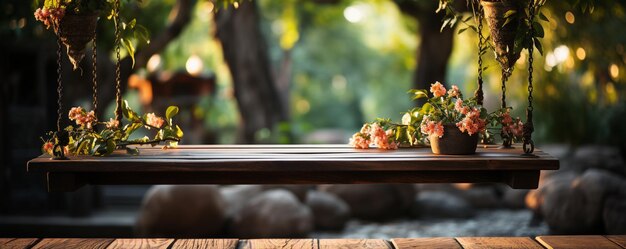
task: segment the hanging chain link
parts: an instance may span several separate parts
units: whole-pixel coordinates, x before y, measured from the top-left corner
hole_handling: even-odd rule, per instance
[[[526,122],[523,127],[523,148],[526,155],[534,153],[534,143],[532,139],[532,133],[534,132],[533,115],[533,87],[533,57],[534,45],[533,41],[534,33],[534,29],[532,23],[534,19],[535,15],[536,7],[533,0],[531,0],[529,4],[529,16],[530,24],[529,35],[531,39],[528,46],[528,54],[529,52],[528,61],[528,106],[526,112]]]
[[[61,120],[63,109],[63,105],[62,101],[63,95],[62,72],[63,74],[62,65],[62,48],[63,44],[61,40],[62,31],[61,28],[60,21],[56,21],[54,25],[56,25],[57,31],[57,53],[56,51],[57,59],[57,103],[58,107],[57,112],[57,123],[56,121],[57,131],[53,134],[56,138],[56,142],[53,147],[53,159],[59,160],[66,159],[65,152],[65,148],[69,143],[69,133],[65,130],[61,129]]]
[[[119,14],[120,10],[120,0],[115,0],[115,6],[114,4],[115,12],[115,41],[116,63],[115,75],[116,86],[115,84],[116,90],[116,101],[115,118],[119,123],[121,128],[122,114],[122,104],[120,70],[120,28],[119,22],[120,22]]]
[[[97,33],[98,32],[94,31],[94,36],[92,44],[93,45],[92,50],[92,80],[93,102],[93,110],[95,114],[96,120],[97,122],[98,112],[98,99],[97,101],[98,94],[97,89],[98,91],[97,72]]]
[[[56,124],[57,128],[57,132],[61,132],[61,120],[63,108],[62,101],[63,94],[62,75],[63,70],[62,69],[62,47],[63,45],[60,37],[61,33],[61,26],[57,24],[57,30],[58,34],[57,41],[58,48],[56,53],[57,57],[57,109],[57,120]]]
[[[484,43],[484,38],[482,32],[483,24],[482,19],[483,21],[483,10],[482,5],[478,2],[478,12],[477,16],[478,28],[478,36],[479,40],[478,45],[478,88],[475,93],[476,100],[478,105],[483,105],[484,96],[483,89],[483,63],[482,56]]]

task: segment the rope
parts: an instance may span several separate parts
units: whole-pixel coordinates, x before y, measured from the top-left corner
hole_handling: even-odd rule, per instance
[[[478,13],[477,17],[478,27],[478,36],[479,40],[478,47],[478,88],[475,93],[475,97],[478,105],[483,105],[484,96],[483,89],[483,62],[482,58],[483,42],[484,38],[482,32],[483,25],[482,21],[483,17],[483,10],[482,5],[478,4]]]
[[[122,104],[120,72],[120,33],[119,20],[120,22],[119,16],[120,0],[115,0],[115,6],[114,4],[115,14],[115,42],[116,60],[117,58],[115,72],[116,76],[115,81],[116,79],[116,101],[115,118],[119,123],[121,128],[122,114]]]
[[[523,148],[526,155],[531,155],[534,151],[534,143],[532,139],[532,133],[534,132],[533,115],[533,96],[532,96],[534,87],[533,86],[533,57],[534,45],[532,39],[529,44],[528,51],[529,54],[528,59],[528,106],[526,112],[526,122],[523,127]],[[531,37],[535,36],[534,35],[534,29],[532,23],[534,19],[535,13],[535,8],[534,1],[529,1],[529,16],[531,23],[529,32]]]
[[[62,47],[63,45],[60,37],[61,35],[61,25],[56,23],[57,27],[57,33],[58,31],[57,42],[58,47],[57,50],[57,98],[57,120],[56,124],[58,133],[61,131],[61,120],[63,108],[62,99],[63,95],[62,74]]]

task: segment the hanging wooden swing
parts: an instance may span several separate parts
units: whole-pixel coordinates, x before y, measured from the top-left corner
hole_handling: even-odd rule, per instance
[[[43,155],[28,162],[27,171],[47,174],[48,191],[73,191],[86,184],[102,185],[115,184],[332,184],[389,183],[504,183],[514,188],[537,188],[541,170],[555,170],[559,168],[559,160],[535,148],[532,140],[533,124],[532,118],[533,62],[531,45],[529,52],[528,105],[522,147],[508,145],[511,149],[501,149],[493,145],[480,146],[475,155],[433,155],[429,148],[402,148],[394,151],[372,150],[358,150],[346,145],[184,145],[166,150],[149,147],[141,147],[141,155],[129,155],[119,150],[106,157],[72,156],[67,160],[50,160],[49,156]],[[55,159],[67,159],[62,148],[69,143],[67,132],[61,129],[60,120],[62,113],[61,43],[59,39],[58,60],[58,113],[55,152]],[[122,103],[120,87],[120,51],[119,26],[115,33],[116,71],[116,102],[115,119],[122,124]],[[478,88],[475,94],[481,105],[483,100],[482,51],[486,39],[479,31]],[[97,89],[95,39],[94,35],[93,70],[93,109],[97,110]],[[506,77],[503,78],[501,103],[505,107]],[[477,28],[482,32],[482,20]],[[482,8],[477,18],[482,19]],[[118,0],[115,8],[120,8]]]

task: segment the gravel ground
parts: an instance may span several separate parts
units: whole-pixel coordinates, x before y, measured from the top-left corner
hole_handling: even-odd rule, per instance
[[[532,236],[550,234],[547,225],[543,222],[536,225],[529,225],[533,214],[528,210],[512,210],[503,209],[499,210],[488,210],[480,211],[475,217],[468,219],[428,219],[406,220],[398,220],[381,223],[376,223],[353,220],[349,222],[342,232],[316,232],[311,236],[318,238],[372,238],[385,239],[403,237],[451,237],[474,236]]]

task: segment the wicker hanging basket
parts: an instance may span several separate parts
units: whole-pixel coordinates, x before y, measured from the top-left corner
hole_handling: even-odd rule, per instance
[[[59,37],[67,49],[67,54],[75,71],[79,66],[79,64],[85,55],[86,44],[93,40],[95,35],[98,18],[98,13],[91,13],[89,14],[81,14],[83,15],[71,14],[65,15],[61,20],[58,28],[56,28],[55,32]]]
[[[528,4],[528,0],[481,0],[480,2],[483,7],[486,20],[491,34],[491,38],[495,46],[496,57],[503,69],[508,70],[513,67],[520,56],[519,52],[515,54],[514,47],[517,32],[520,27],[520,22],[522,15],[527,15],[524,9]],[[504,26],[506,21],[505,14],[512,10],[516,11],[516,15],[511,16],[512,20]]]

